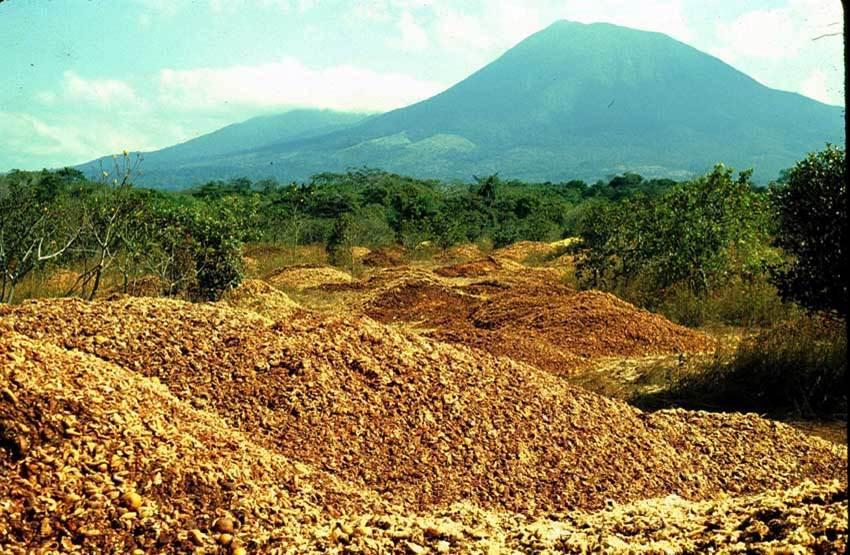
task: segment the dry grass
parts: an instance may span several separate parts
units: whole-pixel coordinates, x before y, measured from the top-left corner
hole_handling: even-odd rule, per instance
[[[783,416],[834,418],[841,415],[846,419],[847,407],[846,387],[847,345],[846,329],[844,323],[811,316],[801,315],[743,339],[735,349],[721,349],[709,360],[694,370],[681,375],[662,391],[634,397],[633,401],[643,407],[676,406],[722,410],[751,410]]]

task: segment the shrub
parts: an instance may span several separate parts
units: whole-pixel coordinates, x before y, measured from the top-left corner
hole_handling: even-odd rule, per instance
[[[794,305],[783,301],[775,287],[763,279],[751,281],[735,279],[722,288],[714,291],[709,295],[699,295],[689,288],[681,285],[675,286],[668,289],[653,308],[674,322],[691,327],[701,326],[711,323],[720,323],[738,326],[753,327],[766,327],[789,318],[795,311]],[[627,293],[624,297],[644,306],[648,304],[645,298],[631,299]]]
[[[350,213],[343,213],[335,222],[326,246],[329,260],[333,265],[342,267],[349,268],[353,265],[353,256],[352,252],[355,223],[354,219]]]
[[[848,297],[842,236],[847,216],[847,189],[845,169],[845,151],[828,144],[826,150],[810,154],[787,173],[788,186],[775,190],[774,200],[778,208],[780,228],[776,242],[794,257],[793,263],[777,272],[776,280],[784,296],[814,310],[834,310],[846,317],[848,308]]]
[[[765,412],[778,415],[833,417],[847,413],[846,375],[847,363],[846,354],[847,340],[844,322],[816,316],[800,315],[743,340],[732,354],[719,354],[707,365],[680,378],[667,390],[632,400],[647,408],[672,405],[694,408],[710,408]]]
[[[577,261],[579,279],[588,286],[612,289],[638,279],[657,293],[677,284],[684,284],[696,293],[703,294],[724,286],[730,277],[757,268],[768,253],[764,247],[769,236],[771,217],[765,195],[753,189],[749,181],[751,171],[742,172],[734,179],[732,169],[719,164],[708,174],[690,182],[672,187],[659,197],[632,196],[616,204],[600,204],[592,206],[584,215],[580,224],[580,234],[587,251]]]

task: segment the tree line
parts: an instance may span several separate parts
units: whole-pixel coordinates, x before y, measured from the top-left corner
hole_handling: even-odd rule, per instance
[[[702,299],[719,290],[743,284],[769,284],[776,287],[782,298],[814,310],[847,316],[847,294],[842,235],[847,213],[845,151],[828,144],[824,150],[807,156],[768,187],[756,187],[750,182],[751,170],[738,173],[720,164],[706,175],[671,187],[651,198],[639,192],[616,203],[596,204],[586,211],[578,225],[582,242],[577,267],[578,280],[584,286],[629,293],[634,297],[662,302],[668,293],[683,291]]]
[[[556,183],[528,183],[491,176],[476,177],[469,183],[451,183],[413,178],[366,168],[340,173],[320,173],[304,183],[282,184],[272,180],[251,181],[245,178],[210,182],[179,193],[136,188],[131,184],[142,160],[123,155],[95,181],[72,169],[34,172],[12,171],[0,177],[0,302],[13,302],[17,287],[30,273],[61,267],[75,268],[77,276],[67,292],[92,299],[102,287],[104,274],[117,275],[125,289],[142,276],[156,276],[162,294],[201,300],[214,300],[242,279],[241,245],[250,241],[293,246],[320,243],[327,246],[332,260],[342,263],[350,246],[380,247],[394,244],[410,248],[426,243],[441,248],[472,242],[498,247],[521,240],[550,241],[577,235],[577,275],[582,286],[616,290],[632,286],[659,294],[682,286],[699,295],[722,287],[733,279],[772,279],[786,296],[819,310],[846,306],[846,291],[835,273],[840,265],[839,224],[846,215],[843,150],[831,146],[799,162],[768,188],[752,185],[749,172],[735,173],[722,165],[703,176],[684,182],[645,178],[631,172],[591,184],[578,180]]]

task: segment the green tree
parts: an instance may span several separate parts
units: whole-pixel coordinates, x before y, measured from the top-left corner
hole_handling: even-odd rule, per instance
[[[847,220],[847,180],[844,150],[828,144],[824,150],[810,154],[794,166],[786,175],[787,185],[774,190],[774,199],[779,215],[779,231],[775,242],[794,257],[792,263],[775,271],[775,280],[783,296],[813,310],[836,311],[846,318],[848,306],[846,264],[843,236]]]
[[[14,171],[0,182],[0,273],[0,303],[11,303],[14,299],[16,288],[20,281],[34,270],[50,262],[54,263],[67,254],[80,235],[81,226],[76,218],[69,217],[72,213],[71,205],[64,191],[64,182],[49,172],[24,172]]]
[[[658,197],[635,195],[615,204],[599,204],[586,212],[579,226],[586,250],[577,265],[580,281],[586,285],[611,289],[638,279],[659,294],[673,285],[682,284],[699,295],[706,294],[743,270],[764,265],[771,220],[768,202],[764,195],[754,190],[749,181],[751,172],[746,171],[733,178],[733,170],[719,164],[712,172],[688,183],[677,185]]]
[[[352,251],[355,222],[351,214],[346,212],[342,214],[337,218],[327,243],[326,248],[331,263],[337,266],[348,268],[353,267],[353,256]]]

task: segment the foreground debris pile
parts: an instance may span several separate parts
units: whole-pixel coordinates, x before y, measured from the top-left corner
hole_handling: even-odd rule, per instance
[[[15,545],[27,552],[42,548],[96,552],[185,552],[197,547],[226,552],[311,552],[344,547],[354,552],[479,552],[491,549],[582,551],[580,545],[666,542],[704,548],[731,541],[776,545],[836,546],[846,541],[846,529],[835,523],[846,517],[846,450],[758,416],[675,411],[646,414],[624,404],[568,385],[549,372],[483,352],[442,343],[360,317],[328,318],[300,309],[279,320],[234,306],[126,297],[102,301],[46,300],[0,309],[0,453],[0,552]],[[250,286],[238,296],[275,295],[275,291]],[[657,522],[682,522],[665,536]],[[496,306],[478,316],[497,319]]]
[[[288,542],[287,537],[298,525],[310,524],[331,506],[339,509],[382,506],[374,495],[352,489],[335,478],[251,443],[250,437],[222,425],[218,416],[193,409],[157,381],[90,356],[29,340],[0,327],[0,375],[3,384],[0,417],[0,552],[17,545],[29,553],[38,547],[81,552],[188,551],[197,546],[227,545],[233,554],[260,544],[270,547]]]
[[[790,490],[743,497],[725,497],[711,502],[692,502],[673,496],[614,506],[595,512],[575,511],[538,518],[520,514],[493,513],[468,504],[459,504],[427,516],[413,517],[398,515],[366,519],[335,521],[319,532],[319,547],[332,549],[343,539],[348,549],[355,552],[362,547],[367,553],[379,549],[412,553],[667,553],[845,553],[847,541],[847,491],[838,482],[818,486],[807,482]]]

